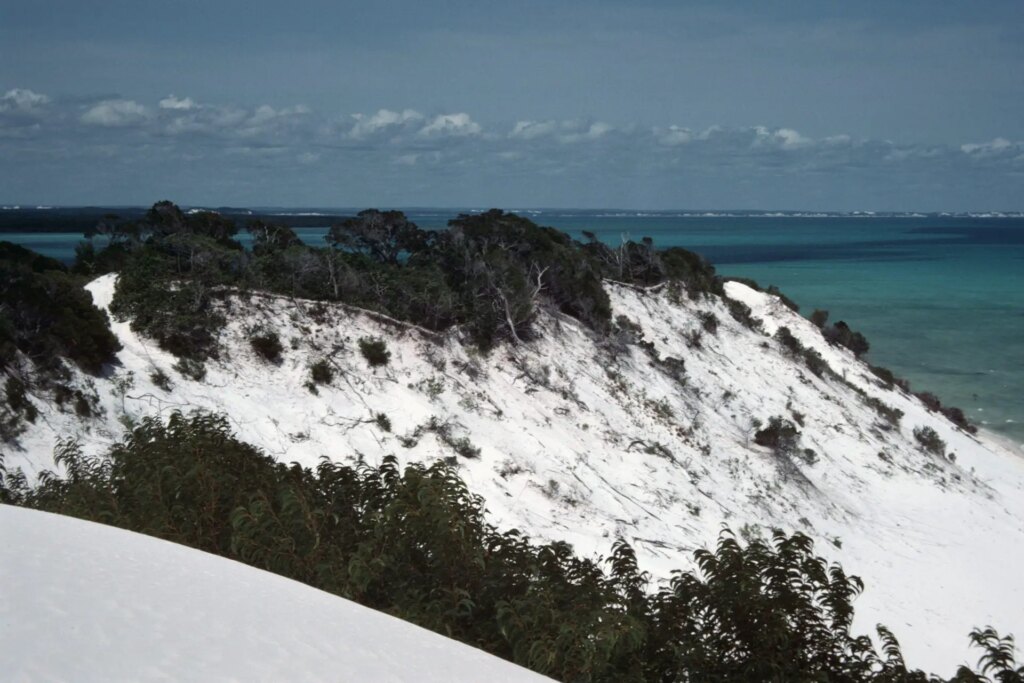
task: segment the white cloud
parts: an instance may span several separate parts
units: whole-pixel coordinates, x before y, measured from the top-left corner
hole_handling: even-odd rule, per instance
[[[86,124],[107,127],[121,127],[135,125],[142,122],[148,118],[148,111],[143,105],[131,100],[116,99],[103,101],[93,106],[81,116],[81,121]]]
[[[803,136],[795,130],[786,128],[772,129],[762,126],[757,126],[752,129],[755,135],[752,147],[763,147],[778,148],[789,150],[806,147],[814,143],[812,139]]]
[[[563,135],[559,138],[561,142],[568,143],[574,143],[584,141],[590,141],[599,139],[603,137],[614,129],[611,125],[601,122],[596,122],[591,124],[585,129]]]
[[[173,94],[159,101],[159,109],[186,111],[194,109],[199,106],[196,102],[189,97],[178,98]]]
[[[681,127],[676,125],[672,125],[667,128],[655,128],[654,131],[655,136],[662,145],[673,146],[682,145],[690,142],[695,138],[693,133],[689,128]]]
[[[555,121],[518,121],[508,136],[511,138],[528,140],[553,134],[559,130],[560,124]]]
[[[380,109],[374,115],[354,114],[355,123],[347,133],[348,137],[355,139],[365,139],[385,131],[390,131],[401,128],[411,123],[418,122],[424,118],[422,114],[412,109],[406,109],[401,112],[392,111],[387,109]]]
[[[1005,138],[997,137],[991,141],[983,143],[970,143],[961,145],[960,149],[964,153],[975,158],[996,157],[1011,155],[1015,156],[1024,150],[1024,143],[1019,142],[1015,143]]]
[[[15,88],[7,91],[0,99],[0,112],[9,112],[30,113],[49,103],[51,99],[47,96],[27,89],[19,89]]]
[[[454,113],[436,116],[419,131],[419,135],[426,137],[443,136],[461,137],[478,135],[482,130],[481,126],[472,120],[467,113]]]

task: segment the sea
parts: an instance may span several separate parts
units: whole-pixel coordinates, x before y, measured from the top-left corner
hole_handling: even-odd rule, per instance
[[[871,346],[867,359],[909,380],[913,390],[934,392],[944,403],[962,408],[974,422],[1024,445],[1024,217],[987,214],[828,214],[740,212],[599,211],[531,209],[517,211],[538,223],[563,230],[581,240],[586,230],[612,246],[626,239],[652,238],[657,247],[681,246],[704,255],[722,275],[751,278],[763,286],[776,285],[808,315],[815,309],[828,309],[831,321],[842,320],[866,336]],[[0,236],[53,257],[69,262],[81,237],[78,233],[14,233]],[[450,218],[468,209],[409,209],[407,215],[423,228],[444,228]],[[302,240],[322,246],[327,228],[296,228]]]

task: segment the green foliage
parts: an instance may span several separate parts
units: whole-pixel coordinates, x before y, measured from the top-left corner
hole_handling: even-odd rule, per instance
[[[799,313],[799,306],[791,299],[780,291],[778,287],[774,285],[770,285],[765,291],[769,294],[776,296],[786,307],[795,312]]]
[[[802,354],[804,349],[802,344],[792,333],[788,327],[783,326],[776,329],[775,337],[786,350],[792,355],[796,356]]]
[[[251,347],[260,357],[269,362],[274,363],[280,363],[281,359],[281,354],[284,350],[278,334],[272,330],[263,330],[252,335],[249,340]]]
[[[809,317],[810,322],[811,322],[820,329],[824,328],[828,321],[829,313],[827,310],[815,309]]]
[[[334,375],[334,371],[329,362],[323,358],[310,365],[310,375],[313,383],[319,385],[328,385],[333,381]]]
[[[104,364],[112,362],[121,345],[109,329],[107,316],[93,305],[91,296],[76,278],[68,273],[62,264],[7,242],[0,242],[0,371],[14,365],[18,351],[31,359],[40,373],[52,377],[62,375],[62,358],[67,358],[86,372],[97,374]]]
[[[173,386],[170,379],[162,369],[156,368],[150,375],[150,379],[154,385],[166,392],[169,392]]]
[[[860,580],[815,555],[809,537],[775,531],[770,542],[751,537],[744,545],[726,528],[714,549],[695,552],[697,570],[676,573],[670,583],[652,589],[629,544],[618,540],[603,563],[577,557],[566,543],[536,544],[517,531],[502,532],[486,523],[482,498],[472,495],[447,462],[401,468],[390,455],[378,467],[338,465],[325,459],[314,470],[280,463],[234,437],[224,416],[172,413],[167,422],[147,417],[103,456],[86,456],[74,441],[61,442],[56,455],[65,476],[43,473],[33,488],[20,475],[0,470],[0,500],[97,521],[163,538],[269,570],[413,622],[561,680],[588,681],[939,681],[906,667],[896,638],[882,626],[878,630],[882,651],[878,654],[868,637],[852,635],[853,600],[864,588]],[[963,668],[955,681],[1020,681],[1011,639],[988,629],[971,634],[983,652],[980,675]]]
[[[922,426],[914,429],[913,432],[915,438],[922,448],[936,455],[945,456],[946,444],[941,438],[935,430],[927,426]]]
[[[771,416],[768,425],[756,432],[754,438],[756,444],[773,449],[776,453],[789,454],[795,451],[800,433],[794,424],[788,420],[779,416]]]
[[[867,340],[861,333],[854,331],[843,321],[838,321],[833,326],[822,328],[822,333],[825,339],[833,344],[844,346],[852,352],[858,359],[869,350],[870,346]]]
[[[385,366],[389,363],[391,355],[384,340],[379,338],[374,338],[364,337],[359,340],[359,348],[361,353],[371,367]]]

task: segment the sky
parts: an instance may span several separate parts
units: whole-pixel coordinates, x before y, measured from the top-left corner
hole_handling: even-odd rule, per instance
[[[1021,0],[773,1],[470,0],[377,2],[232,0],[0,0],[0,204],[148,204],[165,197],[187,205],[310,206],[398,206],[871,210],[1023,210],[1024,197],[1024,4]]]

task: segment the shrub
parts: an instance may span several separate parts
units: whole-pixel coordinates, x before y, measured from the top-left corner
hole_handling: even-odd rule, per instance
[[[382,339],[376,338],[363,337],[358,341],[360,351],[371,367],[383,366],[388,364],[391,356],[390,352],[387,348],[386,342]]]
[[[867,340],[861,333],[853,331],[844,321],[839,321],[833,325],[822,330],[823,337],[831,343],[843,346],[848,349],[858,358],[869,351],[870,346]]]
[[[196,381],[200,381],[204,379],[206,374],[206,368],[204,362],[199,359],[187,357],[180,357],[172,367],[185,377]]]
[[[915,438],[922,448],[929,452],[940,456],[945,454],[946,444],[941,438],[935,430],[927,426],[922,426],[914,429],[913,433]]]
[[[332,383],[334,376],[334,371],[329,362],[324,358],[313,363],[310,367],[310,371],[311,381],[317,385],[326,385]]]
[[[951,406],[943,406],[941,409],[942,414],[955,425],[971,434],[976,434],[978,430],[976,426],[970,423],[963,411],[959,408]]]
[[[940,399],[935,395],[929,392],[917,392],[913,394],[932,412],[939,411],[942,407]]]
[[[32,358],[37,371],[48,378],[55,378],[63,373],[62,358],[66,358],[88,373],[98,374],[104,364],[112,362],[121,345],[110,330],[106,314],[94,305],[90,294],[82,288],[79,280],[66,272],[66,268],[60,263],[8,242],[0,242],[0,328],[0,369],[11,365],[18,351]]]
[[[890,370],[884,367],[868,364],[869,370],[885,384],[889,388],[896,386],[905,391],[910,391],[910,382],[898,377]]]
[[[810,322],[819,328],[824,328],[827,323],[829,313],[827,310],[815,309],[809,317]]]
[[[161,369],[157,368],[150,375],[150,379],[154,385],[166,392],[169,392],[172,388],[172,384],[170,379],[166,373]]]
[[[386,456],[380,466],[346,466],[325,458],[314,470],[280,463],[232,435],[224,416],[172,414],[166,423],[147,417],[103,456],[86,456],[74,441],[62,442],[56,456],[67,477],[45,472],[31,488],[22,476],[0,477],[0,500],[143,532],[270,571],[431,629],[552,677],[569,681],[924,681],[933,679],[905,667],[897,640],[883,627],[877,627],[883,653],[879,654],[869,638],[852,634],[853,600],[864,590],[862,581],[814,554],[813,540],[800,533],[746,533],[744,542],[726,528],[713,548],[695,551],[692,568],[676,572],[668,583],[652,587],[631,546],[619,539],[603,563],[576,555],[568,543],[535,543],[519,531],[502,531],[487,523],[483,499],[472,494],[449,461],[400,468],[394,456]],[[1016,681],[1012,641],[988,629],[971,633],[971,640],[983,650],[984,672],[995,680]],[[955,680],[982,680],[962,667]]]
[[[713,313],[709,311],[704,311],[699,314],[699,318],[704,331],[712,335],[717,334],[719,323],[717,316]]]
[[[381,412],[382,413],[378,413],[374,416],[374,420],[380,429],[386,432],[391,432],[392,428],[392,424],[390,420],[387,415]]]
[[[774,285],[770,285],[767,289],[766,292],[777,297],[786,307],[795,312],[799,313],[799,306],[792,300],[780,291],[778,287]]]
[[[769,419],[768,425],[755,433],[754,440],[756,444],[773,449],[776,453],[785,454],[791,453],[795,450],[800,432],[792,422],[779,416],[774,416]]]
[[[250,344],[254,351],[262,358],[267,361],[278,364],[281,360],[281,354],[284,350],[279,337],[277,333],[273,331],[266,331],[250,337]]]
[[[788,327],[782,326],[777,329],[775,336],[782,346],[791,354],[795,356],[803,353],[803,345],[792,333]]]
[[[830,366],[817,350],[809,348],[805,348],[802,354],[805,363],[809,370],[815,375],[822,378],[826,373],[831,371]]]

